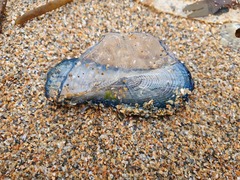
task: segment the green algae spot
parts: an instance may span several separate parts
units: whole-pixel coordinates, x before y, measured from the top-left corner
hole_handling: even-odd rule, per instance
[[[106,91],[105,94],[104,99],[109,100],[116,100],[116,98],[112,92],[110,91]]]

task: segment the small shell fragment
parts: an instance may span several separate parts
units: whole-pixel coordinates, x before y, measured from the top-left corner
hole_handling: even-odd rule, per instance
[[[225,46],[231,47],[233,49],[237,49],[235,50],[240,51],[240,23],[228,23],[223,25],[222,25],[221,29],[221,33],[220,33],[222,38],[221,41],[221,43]]]
[[[178,102],[186,100],[188,95],[194,88],[194,84],[191,76],[185,65],[176,58],[167,49],[163,42],[149,34],[141,33],[122,34],[116,33],[109,33],[100,42],[88,50],[78,58],[68,60],[64,60],[51,69],[47,75],[47,79],[45,88],[46,92],[46,97],[50,97],[59,102],[74,104],[90,102],[118,107],[128,107],[135,107],[131,110],[138,112],[143,112],[138,109],[150,109],[155,110],[161,108],[165,108],[169,105],[174,107]]]

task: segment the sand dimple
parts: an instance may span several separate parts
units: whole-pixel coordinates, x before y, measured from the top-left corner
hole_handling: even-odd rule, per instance
[[[8,16],[3,28],[4,34],[0,35],[0,127],[0,177],[16,179],[22,177],[26,179],[35,178],[98,178],[102,179],[113,178],[131,179],[132,177],[141,178],[195,178],[236,179],[240,176],[239,165],[239,137],[238,132],[240,113],[239,109],[240,89],[240,74],[239,53],[220,44],[220,26],[185,19],[162,13],[158,14],[137,3],[127,0],[121,1],[107,0],[82,3],[77,1],[40,17],[29,22],[23,27],[14,27],[13,23],[18,14],[45,2],[43,1],[32,4],[28,1],[22,1],[17,4],[14,0],[9,0],[7,8]],[[65,107],[57,106],[46,100],[44,93],[44,87],[47,71],[53,66],[65,58],[77,57],[89,47],[100,40],[101,36],[109,32],[148,32],[165,41],[171,51],[189,68],[196,83],[196,88],[191,96],[189,104],[174,115],[157,119],[133,117],[129,118],[121,117],[113,109],[101,107],[94,108],[83,105],[76,107]]]

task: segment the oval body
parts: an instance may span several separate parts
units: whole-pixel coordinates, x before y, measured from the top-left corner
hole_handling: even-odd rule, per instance
[[[177,59],[169,52],[164,44],[156,38],[149,34],[141,33],[122,34],[116,33],[112,33],[107,35],[97,44],[88,50],[79,58],[64,60],[51,69],[47,75],[47,80],[45,88],[46,92],[46,97],[50,97],[54,99],[58,102],[67,102],[71,104],[85,103],[90,101],[94,103],[101,103],[107,105],[115,106],[121,104],[132,106],[138,106],[143,107],[144,103],[151,101],[153,102],[154,107],[165,108],[167,104],[173,105],[179,96],[185,100],[189,92],[193,90],[194,84],[191,76],[185,65]]]

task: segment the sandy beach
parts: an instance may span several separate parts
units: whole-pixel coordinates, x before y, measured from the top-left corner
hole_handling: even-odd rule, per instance
[[[18,16],[29,10],[42,5],[45,1],[33,1],[23,0],[19,3],[9,0],[6,8],[7,16],[3,26],[3,34],[0,34],[0,179],[149,179],[235,179],[240,178],[239,128],[240,124],[240,57],[238,51],[221,45],[220,25],[207,23],[163,13],[159,13],[132,0],[75,1],[53,11],[27,22],[23,27],[15,26],[14,22]],[[128,117],[120,116],[112,107],[90,107],[85,105],[69,106],[60,106],[46,99],[44,87],[47,73],[51,68],[64,59],[78,57],[90,47],[99,42],[102,36],[110,32],[147,32],[165,41],[172,53],[186,65],[191,73],[195,83],[195,88],[186,106],[171,116],[165,116],[156,118]]]

